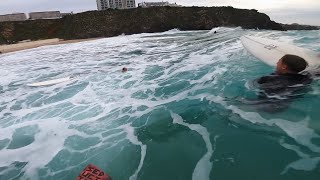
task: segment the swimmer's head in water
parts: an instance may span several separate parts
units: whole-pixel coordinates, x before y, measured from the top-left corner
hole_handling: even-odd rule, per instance
[[[122,70],[122,72],[127,72],[129,70],[125,67],[123,67]]]
[[[278,61],[276,71],[281,74],[292,73],[298,73],[304,70],[305,70],[308,65],[308,63],[302,58],[298,56],[294,55],[285,55]]]

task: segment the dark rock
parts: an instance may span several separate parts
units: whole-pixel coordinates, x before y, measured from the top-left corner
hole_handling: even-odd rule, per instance
[[[17,22],[8,22],[0,23],[0,44],[16,41],[16,42],[27,39],[35,40],[52,38],[73,39],[77,39],[115,36],[123,34],[149,33],[156,32],[161,32],[177,28],[181,30],[209,30],[215,27],[223,26],[234,27],[241,27],[247,29],[257,29],[284,30],[283,26],[271,20],[266,14],[260,13],[256,10],[237,9],[229,6],[227,7],[165,7],[139,8],[124,10],[118,10],[110,9],[103,11],[92,11],[66,16],[61,19],[33,20]]]
[[[292,24],[281,24],[284,29],[287,30],[320,30],[320,27],[316,26],[305,25],[301,25],[296,23]]]

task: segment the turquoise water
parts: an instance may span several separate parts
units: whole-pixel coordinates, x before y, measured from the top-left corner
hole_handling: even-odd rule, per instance
[[[274,69],[259,61],[245,51],[239,39],[241,35],[247,34],[269,38],[291,43],[320,52],[320,31],[291,31],[287,32],[243,30],[239,28],[217,28],[210,31],[193,31],[185,32],[174,30],[162,33],[121,36],[80,43],[51,46],[2,55],[0,57],[0,160],[0,179],[40,179],[65,180],[74,179],[87,164],[92,163],[98,166],[106,172],[115,180],[163,180],[210,180],[257,179],[261,180],[278,179],[298,180],[302,179],[315,180],[320,178],[320,124],[319,117],[320,97],[320,84],[317,80],[313,82],[309,91],[301,98],[295,99],[285,111],[277,113],[269,113],[235,101],[239,98],[256,98],[256,89],[248,87],[249,82],[261,76],[271,73]],[[53,86],[35,88],[27,87],[26,83],[65,77],[76,74],[76,79]],[[122,67],[126,67],[130,70],[125,73],[121,72]]]

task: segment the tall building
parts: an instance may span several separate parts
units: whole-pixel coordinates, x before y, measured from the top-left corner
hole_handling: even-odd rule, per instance
[[[135,0],[96,0],[97,2],[98,11],[99,10],[105,10],[109,8],[118,9],[125,9],[134,8],[136,7]]]

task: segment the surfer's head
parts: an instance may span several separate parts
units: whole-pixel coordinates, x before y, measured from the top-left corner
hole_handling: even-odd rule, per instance
[[[123,67],[122,70],[122,72],[127,72],[129,70],[125,67]]]
[[[292,73],[296,74],[304,70],[305,70],[308,65],[308,64],[305,59],[302,58],[298,56],[294,55],[285,55],[278,61],[276,70],[277,72],[278,73],[283,74]]]

